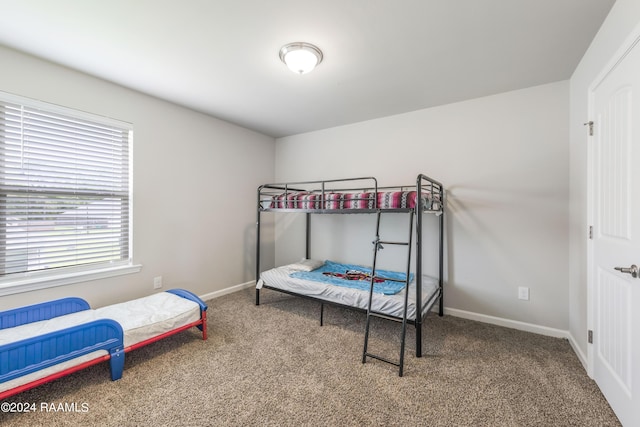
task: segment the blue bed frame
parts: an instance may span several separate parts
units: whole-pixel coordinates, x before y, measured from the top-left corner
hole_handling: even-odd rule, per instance
[[[200,320],[127,348],[124,347],[123,329],[119,323],[110,319],[99,319],[39,336],[0,345],[0,384],[99,350],[106,350],[108,354],[38,380],[1,392],[0,400],[28,389],[106,360],[110,362],[111,379],[115,381],[122,377],[125,357],[125,352],[189,328],[196,325],[203,333],[203,340],[206,340],[206,315],[207,305],[193,293],[182,289],[173,289],[165,291],[190,300],[199,304],[201,312]],[[5,329],[66,315],[90,309],[89,304],[81,298],[70,297],[0,312],[0,329]]]

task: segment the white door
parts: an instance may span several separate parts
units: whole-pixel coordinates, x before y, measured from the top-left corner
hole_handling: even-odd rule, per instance
[[[593,377],[624,426],[640,426],[640,273],[636,274],[634,266],[640,267],[640,46],[636,45],[612,69],[595,88],[592,94],[593,125],[591,205],[593,224],[593,238],[591,250],[590,275],[591,324],[593,329],[593,346],[591,350]]]

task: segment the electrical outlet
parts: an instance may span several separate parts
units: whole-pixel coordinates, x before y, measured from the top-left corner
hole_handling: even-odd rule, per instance
[[[158,289],[162,288],[162,276],[158,276],[153,278],[153,287],[154,289]]]
[[[518,299],[528,301],[529,299],[529,288],[527,287],[519,287],[518,290]]]

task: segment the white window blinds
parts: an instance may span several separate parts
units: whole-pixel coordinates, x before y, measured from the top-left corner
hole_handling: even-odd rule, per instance
[[[128,124],[34,101],[11,98],[0,93],[0,276],[7,278],[26,273],[51,271],[74,267],[100,267],[130,261],[130,208],[129,159],[131,128]]]

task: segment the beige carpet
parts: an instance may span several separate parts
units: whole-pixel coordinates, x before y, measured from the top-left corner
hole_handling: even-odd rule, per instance
[[[408,335],[405,377],[399,378],[395,367],[375,360],[361,364],[364,314],[332,307],[325,309],[325,326],[319,327],[319,303],[266,290],[262,294],[262,306],[255,307],[253,290],[248,289],[209,301],[209,339],[203,342],[196,330],[185,332],[127,354],[123,378],[115,383],[109,380],[108,364],[104,363],[15,396],[4,401],[35,404],[35,413],[0,413],[0,424],[4,426],[243,426],[248,425],[323,426],[365,425],[371,426],[615,426],[619,423],[594,382],[590,380],[566,341],[451,317],[428,316],[424,339],[424,358],[415,358],[413,327]],[[398,350],[399,324],[381,321],[374,324],[371,350],[394,358]]]

